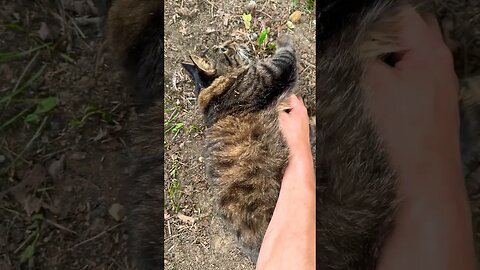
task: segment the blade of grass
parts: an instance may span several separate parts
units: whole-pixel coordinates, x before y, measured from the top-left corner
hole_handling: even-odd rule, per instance
[[[5,128],[16,121],[17,119],[33,108],[35,106],[30,106],[26,108],[12,118],[7,121],[0,126],[0,130],[4,129]]]
[[[51,45],[51,43],[47,43],[43,44],[23,52],[14,52],[0,53],[0,63],[3,63],[15,61],[22,59],[27,56],[34,52],[35,52]]]
[[[23,155],[30,147],[35,140],[40,136],[45,125],[48,119],[48,118],[46,115],[43,119],[42,123],[40,125],[37,129],[34,135],[25,146],[24,148],[18,155],[10,164],[7,169],[7,171],[15,167],[15,165],[19,158],[23,156]]]
[[[19,94],[20,93],[28,87],[32,85],[43,73],[46,67],[46,64],[45,64],[31,77],[30,77],[28,81],[23,84],[17,89],[17,87],[14,88],[11,94],[7,95],[7,96],[0,99],[0,104],[7,102],[6,103],[5,107],[7,107],[9,104],[12,98]]]

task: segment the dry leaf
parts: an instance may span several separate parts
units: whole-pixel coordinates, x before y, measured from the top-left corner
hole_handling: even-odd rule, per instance
[[[192,217],[187,216],[180,213],[178,214],[177,215],[177,216],[182,222],[187,223],[191,225],[194,224],[194,223],[196,219]]]
[[[51,32],[49,28],[45,22],[42,22],[39,30],[38,31],[39,36],[41,40],[45,41],[46,40],[53,40]]]
[[[7,190],[0,193],[0,198],[1,198],[8,193],[12,194],[17,202],[21,204],[29,216],[33,213],[38,212],[44,204],[41,199],[37,198],[34,194],[35,190],[43,183],[46,181],[47,171],[42,165],[36,164],[32,169],[25,174],[21,182],[15,186],[10,188]]]
[[[48,172],[50,175],[54,180],[58,180],[62,178],[63,177],[64,167],[65,155],[61,155],[63,156],[58,160],[53,161],[48,168]]]
[[[98,133],[93,139],[94,143],[95,142],[99,141],[104,138],[108,135],[108,131],[104,131],[101,127]]]
[[[125,211],[124,207],[120,204],[119,203],[116,203],[112,204],[108,211],[115,221],[121,221],[125,216]]]
[[[297,10],[298,11],[293,12],[289,17],[289,20],[294,23],[295,23],[299,22],[302,15],[302,12]]]
[[[27,214],[27,216],[31,216],[33,213],[37,213],[42,207],[44,203],[43,204],[42,200],[34,195],[28,194],[22,201],[22,202],[24,209]]]

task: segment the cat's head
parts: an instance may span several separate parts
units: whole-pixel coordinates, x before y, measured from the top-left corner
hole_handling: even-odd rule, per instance
[[[191,63],[182,63],[183,66],[192,78],[195,84],[195,93],[197,96],[201,89],[208,87],[216,78],[227,74],[250,64],[253,60],[248,48],[245,44],[238,43],[234,41],[228,41],[223,44],[214,46],[205,51],[202,56],[190,54]]]

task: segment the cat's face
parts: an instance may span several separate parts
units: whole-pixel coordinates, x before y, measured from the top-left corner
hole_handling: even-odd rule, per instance
[[[228,41],[222,44],[214,46],[205,51],[202,56],[191,54],[190,58],[194,64],[186,63],[182,63],[182,65],[188,72],[191,76],[195,84],[195,93],[197,94],[203,88],[207,87],[217,78],[240,68],[248,66],[253,60],[248,48],[245,44],[238,43],[234,41]]]
[[[252,58],[249,52],[248,48],[245,44],[241,44],[233,41],[228,41],[220,45],[216,46],[206,52],[205,56],[208,61],[212,64],[215,70],[217,76],[221,76],[230,72],[234,69],[237,68],[248,65],[252,60]]]

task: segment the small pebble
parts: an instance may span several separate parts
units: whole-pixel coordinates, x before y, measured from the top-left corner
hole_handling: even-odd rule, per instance
[[[125,214],[124,207],[121,205],[117,203],[113,203],[108,211],[110,215],[113,219],[117,221],[121,221],[124,218]]]
[[[256,6],[256,2],[252,0],[252,1],[249,2],[246,6],[246,10],[250,12],[250,13],[254,11],[252,10],[254,10]]]
[[[289,19],[292,23],[296,23],[299,22],[302,15],[302,12],[301,12],[297,10],[298,11],[293,12],[289,17]]]

